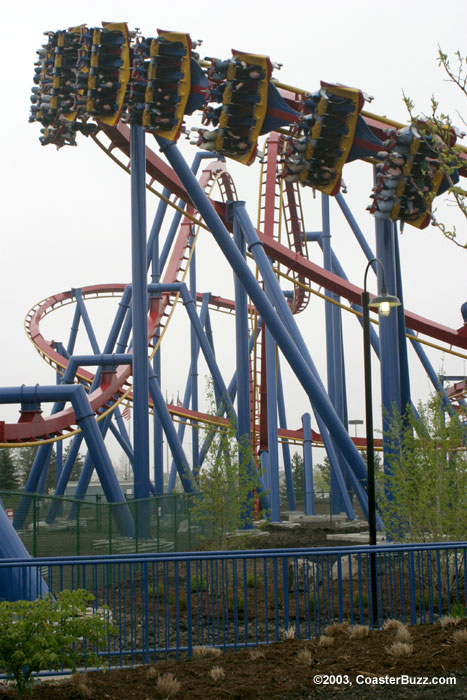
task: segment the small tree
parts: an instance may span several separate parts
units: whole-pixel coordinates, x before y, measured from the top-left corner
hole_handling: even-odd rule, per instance
[[[193,521],[202,528],[205,538],[213,548],[223,548],[226,534],[251,524],[254,499],[258,494],[258,480],[248,435],[241,436],[237,441],[237,428],[235,419],[231,416],[226,426],[211,426],[206,432],[209,448],[198,476],[199,497],[193,499],[192,508]],[[211,405],[211,414],[215,413],[215,405],[212,389],[208,389],[208,395]]]
[[[13,449],[4,448],[0,450],[0,490],[9,490],[14,491],[19,489],[21,485],[21,477],[18,469],[13,457]]]
[[[95,598],[84,590],[69,591],[64,589],[55,599],[51,596],[33,601],[0,602],[0,667],[15,684],[18,696],[21,700],[31,688],[34,675],[42,670],[68,668],[74,672],[79,665],[101,665],[97,650],[98,646],[103,644],[108,634],[116,633],[108,621],[108,611],[105,607],[94,612],[90,606]]]
[[[447,538],[457,540],[464,539],[467,526],[467,459],[463,425],[457,416],[450,416],[445,413],[441,397],[435,395],[429,402],[417,405],[418,417],[410,408],[404,417],[394,411],[389,423],[388,434],[389,452],[388,457],[389,473],[379,480],[378,504],[388,533],[393,540],[423,541],[439,541]]]
[[[324,456],[323,462],[316,465],[315,468],[317,472],[317,480],[316,490],[330,491],[330,462],[327,455]],[[383,466],[380,453],[375,452],[374,457],[375,473],[381,472]],[[362,450],[360,453],[365,465],[367,462],[367,452]]]
[[[294,452],[291,459],[291,465],[293,481],[294,488],[297,494],[303,495],[305,490],[304,469],[304,461],[302,456],[298,452]]]

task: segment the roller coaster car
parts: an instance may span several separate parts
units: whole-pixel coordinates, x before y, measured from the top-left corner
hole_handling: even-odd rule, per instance
[[[63,120],[75,122],[80,111],[84,111],[86,101],[83,96],[87,95],[93,32],[84,25],[79,25],[68,30],[64,37],[64,47],[69,48],[69,56],[73,58],[73,64],[68,71],[59,71],[54,78],[54,89],[60,90],[66,95],[70,93],[74,95],[72,100],[68,99],[60,117]]]
[[[130,74],[129,33],[126,23],[103,23],[103,28],[93,30],[88,87],[88,97],[86,107],[86,111],[99,121],[113,127],[119,120],[123,106]]]
[[[150,44],[147,84],[144,101],[144,110],[142,116],[142,125],[149,131],[171,141],[176,141],[180,134],[184,115],[191,88],[191,53],[192,43],[189,35],[180,33],[158,30],[158,37],[153,39]]]
[[[285,156],[285,167],[283,175],[286,179],[293,179],[329,195],[335,195],[339,191],[343,167],[348,157],[353,143],[358,117],[364,102],[363,93],[357,89],[321,82],[321,89],[308,104],[312,112],[302,120],[302,128],[305,132],[305,138],[293,141]],[[295,154],[295,167],[292,163]]]
[[[222,96],[222,108],[219,119],[219,125],[213,149],[243,164],[250,165],[255,159],[258,139],[266,116],[268,99],[268,86],[272,71],[272,64],[267,56],[256,55],[232,50],[233,59],[222,64],[227,70],[216,79],[214,71],[210,72],[211,82]]]
[[[440,188],[444,175],[440,160],[440,149],[444,148],[443,141],[438,137],[430,133],[426,126],[420,124],[418,129],[412,126],[393,132],[386,146],[387,150],[379,153],[382,162],[377,167],[378,172],[374,189],[373,202],[369,209],[377,218],[403,221],[421,229],[427,226],[431,218],[431,205]]]

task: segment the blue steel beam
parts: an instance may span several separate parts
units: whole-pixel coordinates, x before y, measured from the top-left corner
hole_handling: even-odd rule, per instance
[[[266,254],[246,211],[244,202],[240,202],[235,212],[241,221],[243,231],[249,244],[249,249],[262,275],[267,295],[276,308],[278,316],[286,331],[307,365],[320,388],[325,393],[324,387],[302,336],[278,283]],[[324,444],[341,494],[345,510],[349,519],[355,519],[355,515],[335,448],[329,432],[316,407],[312,404],[313,409]],[[359,478],[364,478],[365,467],[357,451],[357,463],[360,470]],[[358,495],[362,503],[367,499],[361,488]],[[344,461],[343,463],[348,472],[353,472],[350,464]],[[353,483],[358,482],[358,478],[353,479],[352,474],[348,474]]]
[[[250,451],[251,443],[250,385],[250,370],[248,346],[248,301],[246,293],[236,276],[234,281],[235,293],[235,322],[236,356],[237,405],[238,413],[237,436],[239,443],[239,464],[247,463],[247,467],[250,477],[254,476],[257,470],[253,459],[250,459],[250,455],[245,454],[245,448],[240,441],[246,441]],[[246,259],[246,244],[237,220],[233,216],[234,236],[234,241],[242,257]],[[244,525],[252,528],[253,512],[253,504],[250,497],[243,505],[244,516]],[[236,202],[230,205],[232,216]]]
[[[258,284],[253,274],[239,252],[220,218],[213,208],[199,184],[193,176],[183,158],[175,145],[159,137],[155,137],[167,159],[182,182],[194,204],[207,224],[214,238],[261,315],[310,399],[312,405],[316,406],[327,428],[331,432],[351,467],[349,471],[365,475],[366,470],[362,460],[350,437],[343,427],[330,402],[329,398],[310,368],[289,332],[275,312],[271,303]],[[367,514],[367,500],[363,492],[357,492],[363,511]],[[274,284],[278,287],[280,295],[284,298],[279,286],[274,277]],[[260,245],[257,240],[255,247],[259,249]],[[382,527],[382,522],[379,518],[378,523]]]
[[[204,328],[208,314],[210,294],[203,294],[202,306],[200,312],[200,323]],[[172,460],[167,487],[167,493],[172,492],[175,486],[177,468],[174,460]],[[191,380],[191,376],[189,376],[186,383],[183,400],[183,407],[188,408],[190,403],[192,383]],[[180,443],[183,443],[185,428],[186,427],[184,423],[180,423],[177,433]],[[197,356],[199,355],[200,347],[197,343]],[[193,473],[196,479],[197,469],[193,469]]]
[[[385,318],[379,317],[380,346],[381,392],[383,411],[383,437],[384,453],[388,456],[389,446],[387,433],[389,426],[388,421],[395,405],[400,414],[401,410],[401,391],[399,353],[399,331],[397,314],[393,313]],[[375,219],[376,237],[376,256],[381,262],[383,266],[386,285],[389,294],[397,296],[396,267],[394,241],[394,233],[391,221]],[[380,270],[378,270],[378,280],[380,277]]]
[[[21,403],[25,401],[44,402],[71,401],[75,414],[76,421],[80,426],[96,467],[106,497],[109,502],[122,503],[122,508],[115,509],[115,517],[120,533],[127,536],[132,536],[134,532],[133,522],[123,494],[117,480],[108,454],[85,391],[81,385],[74,384],[70,386],[66,385],[52,386],[37,386],[28,387],[24,386],[7,388],[0,388],[0,403]]]
[[[84,302],[81,289],[71,289],[72,293],[76,300],[80,313],[82,319],[93,351],[96,354],[100,352],[99,346],[87,309]]]
[[[168,206],[168,202],[160,198],[149,236],[147,246],[148,266],[151,262],[151,279],[152,283],[159,283],[161,274],[160,255],[160,232],[162,225]],[[163,430],[158,415],[154,411],[153,416],[153,461],[154,489],[156,494],[163,494],[164,488],[163,440]],[[152,368],[160,386],[162,381],[161,348],[159,344],[158,349],[154,355]],[[153,341],[154,346],[157,346],[161,330],[157,327]],[[165,187],[162,193],[165,198],[169,198],[171,192]],[[160,298],[160,294],[154,294],[154,298]],[[135,463],[132,458],[132,465]]]
[[[287,492],[288,510],[292,511],[296,511],[296,505],[291,464],[290,449],[288,442],[284,439],[282,443],[282,449],[284,468],[286,487]],[[277,388],[278,410],[280,428],[287,430],[287,424],[285,403],[279,354],[277,360]]]
[[[236,414],[220,371],[210,345],[205,334],[196,311],[196,302],[191,296],[188,289],[184,283],[168,283],[170,284],[150,285],[150,290],[157,289],[162,292],[179,292],[191,323],[195,331],[197,339],[199,343],[215,385],[226,407],[232,416],[236,419]]]
[[[325,307],[326,348],[327,362],[328,394],[337,414],[343,423],[344,427],[348,430],[348,426],[344,424],[344,408],[342,402],[342,395],[341,386],[343,379],[341,368],[342,359],[337,336],[338,332],[336,314],[337,307],[333,303],[326,301]],[[323,253],[324,268],[332,273],[332,259],[329,196],[322,194],[321,200],[323,233],[320,242]],[[344,507],[343,495],[341,494],[335,472],[335,466],[330,459],[331,512],[335,514],[340,513]],[[331,290],[326,290],[326,295],[335,301],[339,299]],[[342,466],[342,458],[337,449],[336,456]]]
[[[305,497],[304,500],[304,511],[306,515],[314,515],[314,495],[313,472],[311,418],[309,412],[302,415],[303,437],[303,450],[304,472]]]
[[[270,518],[271,522],[280,522],[280,495],[278,451],[277,410],[276,355],[276,346],[273,337],[266,326],[266,336],[265,340],[266,360],[267,411],[268,453],[269,479],[269,486],[271,506],[270,511]]]
[[[191,405],[193,411],[198,411],[199,407],[198,386],[198,365],[199,345],[193,325],[190,323],[190,359],[191,395]],[[189,270],[190,288],[190,292],[191,298],[195,300],[197,295],[196,274],[196,250],[193,248],[194,244],[194,228],[192,224],[191,229],[192,234],[190,244],[192,250]],[[197,421],[193,421],[191,430],[192,438],[192,470],[195,475],[199,470],[199,434]]]
[[[20,567],[4,570],[0,574],[0,598],[7,601],[24,600],[34,600],[40,596],[44,597],[48,594],[49,590],[45,582],[40,575],[36,567],[27,568]],[[27,550],[6,514],[2,506],[0,504],[0,559],[31,559]]]
[[[169,412],[165,401],[156,378],[150,366],[149,367],[149,391],[154,405],[154,409],[158,414],[170,448],[175,461],[182,485],[186,493],[190,493],[197,492],[197,486],[181,444],[179,440]]]
[[[133,377],[134,485],[134,496],[136,500],[148,498],[150,494],[149,457],[148,367],[148,326],[147,315],[148,303],[147,270],[146,215],[146,187],[145,174],[146,170],[145,133],[144,128],[132,123],[130,130],[131,186],[131,243],[132,265],[132,311]],[[143,536],[149,536],[149,519],[144,513],[140,520]]]

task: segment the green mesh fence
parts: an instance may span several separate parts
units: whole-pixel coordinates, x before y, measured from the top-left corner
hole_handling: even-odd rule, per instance
[[[121,508],[122,504],[109,504],[99,495],[88,496],[83,500],[42,495],[25,495],[21,493],[0,490],[0,499],[7,514],[12,521],[22,499],[28,502],[28,513],[22,528],[18,530],[18,534],[31,555],[39,557],[152,552],[187,551],[196,549],[202,535],[201,529],[192,523],[190,504],[192,497],[182,494],[164,495],[142,500],[128,500],[127,504],[132,515],[135,527],[135,537],[123,537],[119,534],[114,517],[116,509]]]

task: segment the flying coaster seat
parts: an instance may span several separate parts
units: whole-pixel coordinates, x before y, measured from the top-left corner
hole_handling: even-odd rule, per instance
[[[377,174],[372,196],[373,202],[369,209],[377,218],[384,219],[399,220],[421,229],[425,228],[431,220],[431,205],[434,198],[440,191],[444,178],[444,174],[440,159],[440,151],[445,147],[442,140],[438,135],[431,133],[427,125],[420,122],[418,128],[411,126],[391,132],[390,137],[384,144],[387,149],[378,154],[383,161],[377,165]]]
[[[54,72],[55,50],[57,46],[58,36],[59,32],[46,32],[48,38],[46,43],[37,50],[38,58],[34,65],[33,85],[30,99],[32,104],[29,119],[31,123],[37,121],[46,127],[54,122],[56,115],[57,100],[51,101],[55,96],[53,91],[54,85]]]
[[[268,86],[272,71],[272,65],[269,57],[232,50],[232,59],[222,62],[212,59],[212,66],[209,73],[211,95],[216,97],[212,101],[222,102],[221,108],[214,110],[218,115],[218,127],[216,132],[212,132],[212,149],[243,164],[249,165],[254,162],[257,148],[257,141],[262,129],[268,106]]]
[[[180,134],[186,107],[191,88],[191,56],[192,42],[188,34],[167,31],[158,29],[158,37],[150,40],[149,57],[149,62],[147,70],[147,84],[144,100],[144,110],[142,114],[142,124],[146,130],[171,141],[176,141]]]
[[[127,23],[103,23],[102,29],[93,29],[86,109],[86,113],[93,116],[97,120],[110,126],[115,126],[120,118],[125,98],[130,72],[129,35]]]
[[[329,195],[336,195],[340,188],[342,171],[353,144],[358,117],[364,102],[364,96],[360,90],[321,81],[321,90],[309,96],[305,103],[308,113],[301,122],[301,130],[305,132],[302,138],[289,140],[289,146],[285,154],[283,176],[286,180],[299,181],[305,186],[310,186]]]

